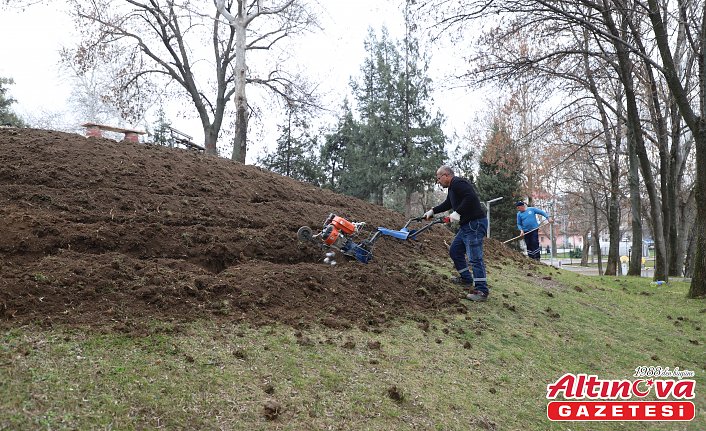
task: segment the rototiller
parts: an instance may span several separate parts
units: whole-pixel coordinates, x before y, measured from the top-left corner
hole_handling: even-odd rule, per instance
[[[416,240],[418,235],[427,230],[436,224],[450,223],[449,217],[441,217],[433,219],[419,229],[410,230],[409,225],[413,222],[423,222],[423,217],[410,218],[400,230],[396,230],[380,227],[367,238],[359,242],[355,242],[355,238],[361,234],[365,224],[364,222],[351,222],[344,218],[331,213],[324,223],[321,231],[315,235],[310,227],[304,225],[297,231],[298,240],[306,242],[312,242],[327,250],[324,262],[332,265],[336,263],[334,259],[335,253],[331,249],[337,250],[347,256],[352,257],[363,263],[369,262],[373,256],[372,249],[378,239],[383,236],[387,236],[402,240]]]

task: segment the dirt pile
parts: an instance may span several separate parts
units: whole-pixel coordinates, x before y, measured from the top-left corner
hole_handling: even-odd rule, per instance
[[[437,225],[417,241],[379,240],[373,261],[367,265],[339,258],[336,267],[323,264],[323,252],[310,244],[300,244],[296,239],[296,230],[304,224],[318,230],[331,211],[352,220],[397,229],[405,223],[404,216],[373,205],[242,164],[185,151],[33,129],[0,129],[0,322],[7,327],[26,323],[104,325],[131,330],[153,319],[187,321],[203,317],[256,323],[279,322],[295,325],[321,323],[336,327],[379,324],[397,316],[460,307],[457,292],[442,279],[417,263],[432,258],[449,266],[444,241],[449,241],[453,234]],[[493,240],[487,246],[488,259],[521,259]]]

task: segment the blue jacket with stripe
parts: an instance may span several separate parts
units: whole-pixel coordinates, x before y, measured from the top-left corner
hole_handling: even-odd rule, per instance
[[[539,223],[537,220],[537,215],[541,215],[548,219],[549,217],[546,212],[540,209],[533,207],[527,207],[524,212],[518,210],[517,217],[517,226],[519,230],[526,232],[534,229],[538,227]]]

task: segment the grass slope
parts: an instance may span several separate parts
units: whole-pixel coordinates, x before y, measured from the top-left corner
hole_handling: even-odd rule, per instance
[[[422,322],[403,318],[381,331],[317,328],[221,326],[206,321],[185,326],[155,321],[149,335],[137,337],[72,328],[21,327],[3,331],[0,338],[0,429],[296,429],[345,429],[386,430],[394,429],[485,430],[706,430],[706,356],[705,352],[706,302],[684,298],[689,286],[681,282],[657,287],[645,279],[584,277],[546,267],[527,269],[498,265],[491,267],[492,299],[484,304],[467,304],[468,313],[434,317]],[[635,368],[644,364],[695,371],[697,418],[691,422],[551,423],[546,418],[546,386],[566,372],[598,374],[602,379],[631,378]]]

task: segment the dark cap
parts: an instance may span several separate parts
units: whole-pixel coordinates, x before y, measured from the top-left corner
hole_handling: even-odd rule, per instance
[[[515,206],[524,206],[525,204],[525,202],[523,201],[517,201],[515,204]]]

